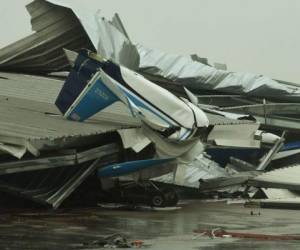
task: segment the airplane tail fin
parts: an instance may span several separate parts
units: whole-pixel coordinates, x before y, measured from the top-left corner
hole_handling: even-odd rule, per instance
[[[111,91],[110,91],[97,75],[98,70],[102,65],[101,61],[99,61],[88,56],[87,51],[81,51],[74,62],[74,65],[55,103],[56,105],[66,118],[78,121],[83,121],[89,118],[98,112],[118,101],[120,99]]]

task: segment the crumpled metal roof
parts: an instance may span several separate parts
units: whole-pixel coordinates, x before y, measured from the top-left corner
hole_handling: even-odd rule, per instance
[[[28,161],[26,161],[8,164],[0,164],[0,175],[4,172],[8,173],[4,176],[0,176],[0,189],[1,191],[14,194],[54,208],[55,209],[59,207],[73,192],[77,188],[90,176],[94,173],[97,168],[114,163],[118,159],[119,147],[115,144],[108,144],[83,152],[78,153],[75,155],[68,155],[57,157],[51,157]]]
[[[0,69],[4,71],[37,73],[41,74],[43,73],[68,70],[70,67],[62,49],[64,48],[76,51],[85,48],[95,51],[94,47],[78,19],[70,9],[64,8],[47,2],[43,0],[35,0],[26,7],[31,16],[32,29],[35,33],[16,42],[0,50]]]
[[[100,13],[100,10],[94,7],[89,6],[85,6],[85,8],[82,8],[82,4],[70,3],[69,1],[57,0],[46,0],[50,3],[56,4],[58,6],[63,6],[71,9],[75,15],[80,21],[83,27],[89,38],[99,54],[104,57],[112,60],[131,69],[137,69],[139,64],[139,55],[136,47],[132,44],[126,31],[118,15],[119,14],[115,14],[111,21],[106,20]]]
[[[32,17],[32,26],[36,33],[0,51],[0,68],[5,69],[24,72],[46,72],[66,70],[69,66],[62,52],[62,47],[75,51],[81,48],[95,49],[103,56],[132,69],[138,69],[140,73],[153,77],[158,77],[176,85],[183,85],[198,91],[215,90],[222,92],[282,100],[297,103],[300,99],[300,87],[296,84],[274,80],[265,76],[249,73],[232,72],[215,68],[198,60],[194,60],[189,56],[174,55],[147,48],[141,45],[133,45],[118,15],[114,16],[111,22],[101,17],[99,10],[87,6],[83,8],[78,3],[54,0],[36,0],[27,7]]]
[[[63,83],[59,80],[53,79],[46,77],[32,76],[0,72],[0,134],[0,143],[23,146],[27,147],[29,143],[38,150],[46,147],[62,145],[68,141],[93,135],[97,135],[118,130],[124,128],[138,127],[139,124],[131,119],[126,114],[126,109],[119,103],[103,112],[96,115],[84,123],[73,122],[63,118],[54,103]]]
[[[200,179],[204,180],[212,178],[221,177],[225,177],[229,176],[225,169],[221,167],[215,162],[211,160],[204,155],[200,155],[189,164],[180,165],[180,169],[179,169],[174,173],[170,173],[153,179],[156,180],[155,181],[182,186],[193,188],[199,188],[199,181]]]
[[[293,84],[275,81],[265,76],[249,73],[232,72],[218,69],[194,60],[187,56],[174,55],[147,48],[141,45],[137,45],[140,57],[139,71],[148,75],[159,77],[172,81],[175,84],[181,84],[185,86],[201,92],[201,90],[216,90],[222,92],[247,95],[261,97],[269,97],[281,100],[287,100],[296,102],[300,100],[300,87]]]
[[[269,172],[264,173],[249,181],[251,186],[252,185],[258,187],[280,188],[284,189],[295,190],[300,190],[300,165],[296,163],[296,165],[289,166],[284,168],[277,169]]]
[[[58,79],[53,78],[22,74],[0,72],[0,96],[9,98],[10,97],[28,100],[30,101],[47,103],[50,104],[54,104],[58,94],[63,85],[63,81]]]
[[[111,21],[104,19],[100,14],[99,10],[94,8],[90,8],[88,13],[82,6],[74,3],[52,0],[35,0],[26,7],[31,17],[32,29],[35,33],[8,46],[0,50],[0,70],[17,72],[44,73],[69,70],[70,66],[63,52],[63,49],[78,51],[83,48],[96,51],[103,56],[132,69],[137,69],[139,64],[139,55],[136,48],[131,42],[117,13],[115,14]]]
[[[0,136],[6,136],[17,137],[31,140],[38,139],[51,139],[53,140],[59,138],[73,136],[86,136],[115,130],[121,128],[108,122],[95,123],[91,122],[82,123],[78,123],[67,120],[60,115],[34,110],[26,109],[26,101],[20,103],[24,105],[18,107],[11,105],[11,101],[6,101],[1,104],[0,109],[1,116],[0,121]],[[39,103],[40,109],[43,109],[43,105]]]

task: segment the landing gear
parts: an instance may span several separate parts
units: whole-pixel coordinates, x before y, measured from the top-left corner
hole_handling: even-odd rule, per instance
[[[151,196],[150,205],[154,207],[172,207],[177,205],[179,199],[177,194],[174,190],[170,189],[164,189],[166,190],[162,190],[159,192],[155,193]]]
[[[161,189],[151,181],[149,181],[150,185],[154,188],[155,192],[156,193],[150,193],[151,197],[150,204],[151,206],[156,207],[176,206],[178,202],[178,196],[174,189],[169,188],[165,188]]]
[[[151,206],[156,207],[165,207],[166,201],[166,200],[163,194],[157,193],[158,194],[154,194],[151,198],[150,203]]]

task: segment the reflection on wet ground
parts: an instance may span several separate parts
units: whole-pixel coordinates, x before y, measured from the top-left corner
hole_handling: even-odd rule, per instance
[[[300,242],[241,240],[230,238],[218,238],[212,239],[206,236],[202,236],[192,233],[196,229],[211,229],[221,227],[229,231],[233,231],[272,234],[300,234],[300,217],[298,211],[284,210],[260,210],[261,215],[251,215],[251,208],[245,208],[240,205],[228,205],[224,203],[208,203],[197,201],[190,201],[182,206],[182,210],[157,212],[145,211],[128,211],[106,210],[99,208],[64,210],[53,211],[39,210],[16,211],[8,210],[1,212],[0,223],[0,249],[24,250],[29,249],[39,250],[48,249],[102,249],[93,247],[89,243],[95,241],[101,237],[117,233],[122,233],[132,240],[142,240],[152,245],[146,249],[285,249],[300,249]]]

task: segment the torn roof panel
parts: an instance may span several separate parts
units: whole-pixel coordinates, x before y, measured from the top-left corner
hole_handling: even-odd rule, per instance
[[[221,167],[215,162],[211,160],[204,155],[201,154],[190,163],[188,164],[184,164],[180,165],[179,169],[177,168],[176,174],[171,173],[158,177],[154,178],[153,180],[160,182],[182,186],[193,188],[199,188],[199,181],[200,179],[204,180],[212,178],[220,177],[224,177],[229,176],[225,169]]]
[[[87,34],[93,45],[97,50],[100,55],[104,57],[112,60],[117,63],[125,66],[131,69],[137,69],[139,64],[139,54],[135,46],[131,42],[127,33],[121,21],[121,20],[117,14],[113,17],[112,21],[108,21],[100,15],[100,10],[94,7],[86,6],[82,9],[82,5],[74,2],[65,1],[61,0],[60,1],[54,0],[47,0],[47,2],[55,4],[59,6],[63,6],[71,9],[80,21],[82,26]]]
[[[114,16],[112,21],[107,21],[99,15],[99,10],[92,8],[88,12],[82,6],[75,3],[68,3],[63,1],[47,0],[35,0],[26,7],[31,16],[32,29],[36,32],[35,33],[0,50],[0,69],[7,71],[38,73],[47,73],[51,72],[69,70],[70,66],[63,52],[63,48],[75,51],[85,48],[94,51],[98,50],[101,55],[105,57],[110,58],[116,62],[133,69],[137,69],[139,64],[139,56],[136,48],[130,41],[122,23],[117,14]]]
[[[140,72],[149,75],[159,76],[176,84],[180,84],[198,91],[205,90],[212,90],[230,93],[261,97],[268,97],[281,100],[287,100],[296,102],[300,100],[300,88],[295,85],[276,81],[265,76],[249,73],[232,72],[223,70],[219,70],[215,68],[199,62],[193,61],[190,57],[170,54],[147,48],[141,45],[137,45],[140,57]]]
[[[63,85],[63,81],[47,77],[0,72],[0,102],[3,104],[8,101],[10,107],[22,108],[46,113],[59,114],[60,113],[54,104],[57,97]],[[119,102],[106,109],[102,112],[97,114],[90,119],[90,122],[98,122],[102,121],[114,123],[117,125],[132,126],[138,126],[140,125],[136,120],[132,118],[129,112],[122,103]]]
[[[268,172],[264,173],[256,177],[252,180],[251,179],[250,184],[259,187],[281,188],[285,189],[296,190],[300,190],[300,178],[299,180],[300,172],[300,166],[299,164],[297,165],[290,166],[283,168],[278,169]]]
[[[62,50],[64,48],[76,51],[80,50],[82,48],[87,48],[95,51],[94,47],[79,21],[70,9],[63,8],[47,2],[43,0],[36,0],[26,7],[32,16],[32,28],[37,32],[0,50],[0,68],[6,71],[43,73],[67,70],[69,69],[69,64]]]
[[[86,135],[97,134],[114,130],[120,129],[120,127],[110,123],[101,122],[101,124],[93,123],[89,122],[83,123],[76,123],[65,119],[59,115],[45,114],[41,112],[26,110],[21,107],[18,108],[14,107],[10,107],[6,105],[1,105],[0,110],[1,115],[0,126],[0,135],[4,136],[8,136],[19,137],[29,139],[39,139],[48,138],[53,139],[62,137],[75,136],[82,136]]]
[[[45,77],[41,77],[18,74],[0,72],[0,114],[0,143],[3,143],[6,148],[10,145],[25,146],[29,151],[28,146],[33,153],[37,154],[37,151],[28,144],[29,143],[38,150],[45,148],[55,148],[63,146],[66,143],[79,139],[116,131],[125,128],[139,127],[141,125],[131,118],[121,103],[117,103],[113,106],[103,112],[96,115],[84,123],[73,122],[65,119],[60,113],[54,103],[57,96],[62,86],[62,81]]]
[[[55,103],[55,100],[63,84],[63,81],[51,78],[31,75],[18,74],[12,73],[8,73],[0,72],[0,96],[7,97],[11,97],[24,99],[38,102],[49,103]]]
[[[40,150],[46,150],[63,148],[68,145],[82,145],[88,143],[96,143],[97,137],[107,133],[117,132],[118,130],[131,128],[138,126],[129,125],[124,122],[114,122],[114,114],[107,114],[108,118],[103,117],[99,120],[92,119],[84,123],[72,122],[57,114],[47,113],[43,112],[43,105],[45,105],[45,110],[49,109],[49,104],[37,103],[39,105],[31,106],[33,109],[28,108],[32,102],[28,104],[28,101],[19,99],[18,106],[10,105],[11,101],[4,102],[0,107],[0,141],[5,147],[12,146],[18,146],[25,147],[27,151],[31,152],[33,155],[38,156]],[[111,122],[109,117],[113,117]]]
[[[164,79],[168,82],[186,86],[202,92],[208,90],[268,98],[293,102],[300,102],[300,89],[298,84],[279,81],[257,74],[233,72],[218,69],[194,60],[189,56],[173,55],[146,48],[140,45],[136,46],[132,44],[124,27],[119,17],[115,16],[112,21],[108,21],[101,17],[98,10],[91,6],[86,5],[84,9],[80,4],[68,1],[48,0],[36,0],[27,7],[32,16],[32,25],[36,33],[0,51],[0,69],[11,70],[23,72],[36,72],[40,73],[65,70],[69,68],[68,62],[61,52],[63,48],[77,51],[81,48],[97,49],[102,56],[133,69],[139,65],[139,71],[149,77]]]

